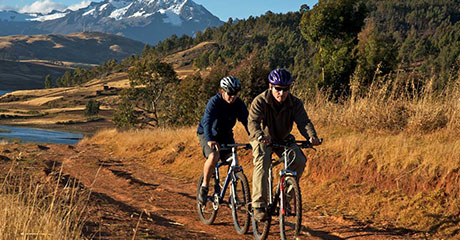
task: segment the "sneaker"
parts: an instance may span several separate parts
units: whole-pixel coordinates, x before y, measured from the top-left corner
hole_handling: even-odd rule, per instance
[[[263,207],[258,207],[260,208],[255,208],[254,211],[254,219],[257,221],[261,221],[266,219],[267,217],[266,209]]]
[[[202,186],[201,185],[200,191],[198,196],[198,200],[200,204],[205,205],[207,200],[208,191],[208,187]]]

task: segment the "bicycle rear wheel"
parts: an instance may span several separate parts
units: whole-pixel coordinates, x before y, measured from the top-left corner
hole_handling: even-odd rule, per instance
[[[235,196],[230,196],[230,200],[233,220],[236,231],[240,234],[245,234],[248,230],[250,222],[250,214],[248,210],[248,204],[251,200],[250,199],[250,193],[248,181],[246,177],[243,172],[239,172],[235,174],[236,180],[234,187]]]
[[[296,239],[300,234],[301,229],[302,213],[302,207],[301,194],[300,189],[297,182],[295,178],[289,176],[285,178],[284,183],[283,194],[284,198],[280,207],[279,217],[280,219],[280,235],[282,240],[291,239]]]
[[[218,209],[218,204],[217,206],[214,202],[214,198],[216,189],[214,186],[216,186],[216,179],[214,176],[210,178],[209,187],[208,197],[205,205],[201,204],[198,200],[198,197],[200,192],[200,188],[202,184],[204,177],[202,174],[198,182],[197,193],[197,199],[196,197],[197,204],[197,208],[199,216],[202,222],[208,225],[212,224],[216,218]]]

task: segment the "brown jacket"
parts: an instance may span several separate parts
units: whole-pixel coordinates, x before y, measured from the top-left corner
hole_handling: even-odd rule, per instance
[[[307,140],[311,137],[317,137],[316,132],[305,110],[301,100],[289,93],[288,97],[281,106],[277,109],[275,105],[277,104],[269,89],[258,95],[253,101],[250,107],[248,122],[248,126],[250,134],[249,139],[251,141],[257,140],[261,135],[270,136],[272,140],[279,141],[284,139],[289,135],[292,130],[294,121],[295,122],[299,131]]]

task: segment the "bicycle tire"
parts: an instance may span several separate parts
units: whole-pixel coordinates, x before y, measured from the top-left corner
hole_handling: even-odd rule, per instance
[[[236,180],[235,185],[232,185],[232,188],[234,188],[235,196],[230,196],[230,201],[234,226],[236,230],[239,234],[246,234],[248,231],[250,223],[250,214],[247,207],[251,200],[250,195],[249,184],[247,178],[242,171],[235,174]]]
[[[256,221],[253,216],[252,219],[252,223],[253,235],[256,240],[264,240],[268,237],[271,224],[271,219],[272,221],[271,215],[268,215],[266,220],[260,221]]]
[[[284,181],[283,195],[285,199],[284,200],[280,207],[279,215],[280,231],[280,235],[282,240],[291,239],[296,239],[300,236],[302,217],[302,202],[300,189],[295,177],[287,176]],[[291,194],[291,198],[287,200],[288,192],[288,188],[292,188]],[[289,201],[289,205],[285,204]]]
[[[216,182],[217,181],[215,177],[214,176],[210,178],[209,186],[208,199],[206,202],[206,204],[202,205],[198,200],[198,198],[200,190],[204,177],[203,173],[198,181],[197,192],[197,199],[196,197],[197,205],[197,209],[200,219],[204,224],[209,225],[213,224],[216,218],[218,210],[219,209],[213,205],[215,205],[214,201],[215,191]]]

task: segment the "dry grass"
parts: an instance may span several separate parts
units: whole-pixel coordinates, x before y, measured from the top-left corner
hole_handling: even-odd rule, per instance
[[[301,184],[306,209],[315,209],[327,214],[341,214],[358,219],[389,223],[390,225],[412,229],[426,231],[442,221],[441,216],[449,216],[459,211],[457,198],[459,182],[451,182],[459,167],[460,140],[446,130],[420,135],[414,135],[404,132],[397,134],[358,132],[342,127],[327,127],[320,125],[316,129],[326,139],[323,145],[319,147],[317,152],[310,150],[306,152],[309,160],[308,169],[302,179]],[[119,156],[137,159],[148,167],[162,170],[189,181],[196,181],[201,173],[203,164],[203,157],[199,146],[194,127],[190,128],[126,131],[106,130],[96,134],[93,138],[84,140],[81,144],[101,144],[107,146],[107,150]],[[250,151],[242,151],[239,156],[248,180],[252,180],[252,157]],[[247,142],[247,135],[239,125],[235,129],[238,142]]]
[[[446,128],[458,132],[460,125],[460,78],[451,82],[447,88],[443,90],[434,90],[432,86],[433,79],[428,79],[426,84],[418,89],[418,93],[414,86],[400,79],[388,79],[385,77],[380,79],[368,88],[366,93],[353,93],[353,97],[343,102],[335,103],[328,101],[328,97],[318,91],[316,98],[308,100],[312,114],[311,117],[317,122],[323,125],[330,126],[338,125],[361,132],[369,131],[374,132],[376,131],[390,133],[409,132],[415,134],[424,134]]]
[[[327,213],[338,213],[358,218],[362,220],[382,221],[400,227],[434,233],[440,233],[450,237],[457,237],[459,229],[456,225],[460,211],[457,200],[460,195],[459,183],[460,149],[460,100],[460,79],[451,80],[444,90],[435,90],[433,86],[434,78],[425,80],[425,84],[416,88],[414,84],[409,84],[401,79],[381,78],[364,93],[353,92],[353,98],[337,103],[329,102],[326,97],[319,92],[314,99],[307,100],[310,117],[321,127],[319,132],[326,140],[319,152],[312,156],[309,166],[309,174],[304,183],[311,194],[305,196],[310,207],[322,210]]]
[[[81,141],[81,144],[97,144],[106,145],[107,149],[117,155],[124,157],[128,156],[143,162],[149,167],[162,170],[192,181],[198,180],[202,170],[204,159],[198,140],[195,127],[186,127],[188,128],[170,129],[140,130],[119,131],[115,130],[105,130],[98,133],[90,139],[86,138]],[[240,162],[250,168],[246,172],[248,176],[251,176],[252,166],[249,166],[250,161],[250,156],[249,151],[245,151],[241,157]],[[247,135],[242,127],[238,126],[236,129],[236,142],[247,142]]]
[[[23,102],[25,103],[23,104],[34,106],[41,106],[49,102],[61,99],[64,97],[62,96],[55,96],[53,97],[43,97],[35,98],[31,100]]]
[[[106,130],[96,134],[92,139],[83,139],[82,144],[89,142],[92,143],[105,145],[118,156],[129,156],[143,162],[148,166],[152,168],[162,168],[164,171],[173,172],[177,175],[183,176],[190,179],[198,174],[201,162],[197,156],[203,156],[197,147],[196,136],[191,128],[172,130],[165,129],[149,130],[135,130],[119,132],[115,130]],[[182,166],[187,164],[187,167]]]
[[[85,220],[83,215],[87,199],[87,194],[82,194],[75,183],[67,182],[65,188],[59,187],[61,177],[60,173],[56,176],[58,180],[53,184],[55,189],[49,189],[48,184],[41,184],[33,177],[29,175],[25,175],[24,170],[19,169],[15,169],[16,162],[13,162],[10,170],[2,182],[0,188],[0,239],[79,239],[83,238],[82,232],[83,224]]]

